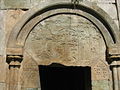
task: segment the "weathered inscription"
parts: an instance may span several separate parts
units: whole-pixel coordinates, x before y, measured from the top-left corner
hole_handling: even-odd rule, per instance
[[[52,17],[38,24],[31,33],[31,36],[28,40],[28,42],[33,43],[28,46],[33,47],[31,48],[32,52],[33,52],[38,56],[34,56],[40,59],[38,60],[46,60],[59,59],[64,61],[68,61],[75,62],[81,60],[90,60],[94,58],[89,56],[85,54],[90,53],[94,55],[98,52],[99,52],[99,48],[95,47],[98,46],[100,46],[101,40],[104,45],[104,41],[103,43],[102,38],[99,33],[99,32],[96,27],[92,25],[89,21],[81,17],[81,18],[76,16],[64,15],[64,17],[61,16],[63,15],[59,15],[54,17]],[[101,48],[104,48],[104,46],[101,46]],[[104,56],[104,53],[100,53],[101,55],[103,54]]]

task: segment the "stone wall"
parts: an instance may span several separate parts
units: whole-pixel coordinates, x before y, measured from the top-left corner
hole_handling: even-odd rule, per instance
[[[32,8],[40,3],[44,2],[49,3],[49,0],[0,0],[0,90],[6,90],[6,78],[8,77],[6,77],[8,65],[6,62],[6,45],[7,47],[6,43],[10,34],[12,29],[14,26],[28,10]],[[80,0],[80,2],[92,3],[96,4],[108,14],[109,14],[110,17],[114,20],[118,27],[119,28],[118,14],[116,6],[117,5],[115,0]],[[96,88],[98,84],[100,83],[104,84],[103,87],[105,87],[104,85],[108,84],[109,83],[105,81],[104,83],[102,82],[97,82],[97,81],[93,83],[95,87],[93,88]],[[40,86],[36,84],[36,81],[34,86],[32,83],[33,87],[31,87],[29,88],[35,88]],[[36,44],[29,44],[29,45],[34,45],[34,46],[34,50],[37,49],[37,45],[38,43]],[[26,85],[27,82],[26,81],[24,85],[29,87],[29,86],[31,86],[32,79],[29,84],[30,85]],[[41,37],[34,36],[33,37],[35,37],[35,40],[39,39]],[[29,62],[33,64],[33,67],[35,63],[35,62]],[[109,90],[110,90],[108,86],[107,89],[105,88],[105,90]],[[51,21],[46,21],[46,23],[48,23]],[[35,33],[37,32],[35,32],[30,32],[34,34]],[[104,47],[103,45],[103,52],[105,48]],[[43,27],[39,27],[44,29],[46,29]],[[31,41],[30,42],[28,38],[29,43],[33,42]],[[43,21],[42,24],[45,24]],[[26,63],[23,63],[24,66],[24,64],[26,65]],[[29,46],[29,48],[31,47],[33,46]],[[26,50],[28,50],[27,52],[30,50],[28,49]],[[100,89],[100,90],[104,90],[104,89]],[[32,35],[31,34],[31,37],[32,39]],[[84,58],[86,59],[89,57]],[[25,67],[25,68],[26,69],[28,67]],[[27,76],[22,75],[25,77]],[[96,41],[95,44],[97,44]],[[34,53],[38,52],[37,50],[36,52]],[[26,73],[25,70],[24,73]],[[27,53],[26,56],[27,58]],[[37,57],[36,55],[35,58]],[[55,57],[57,56],[52,56]],[[35,73],[37,72],[32,72]],[[30,78],[25,78],[28,79]],[[67,0],[69,1],[71,0]],[[81,46],[80,48],[82,48]],[[33,51],[31,51],[33,52],[35,51]],[[30,63],[29,65],[31,65]],[[32,68],[34,69],[34,67]],[[28,71],[27,73],[29,73]],[[30,73],[32,73],[31,71]],[[96,90],[98,89],[96,89],[94,89]],[[54,0],[53,1],[54,3]],[[36,42],[38,41],[35,41]],[[105,61],[105,58],[104,59]],[[102,88],[102,85],[101,87]],[[34,40],[33,41],[34,42]]]

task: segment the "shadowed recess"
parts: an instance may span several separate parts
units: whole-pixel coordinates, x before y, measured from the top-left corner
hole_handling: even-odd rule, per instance
[[[59,64],[54,64],[56,63],[46,66],[40,65],[39,68],[40,76],[41,90],[92,90],[91,87],[91,68],[89,67],[80,67],[66,66]]]

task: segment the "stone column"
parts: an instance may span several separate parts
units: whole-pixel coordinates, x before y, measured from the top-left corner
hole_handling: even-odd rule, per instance
[[[112,72],[113,84],[113,90],[119,90],[119,77],[118,68],[117,61],[113,61],[111,65],[110,65]]]
[[[22,56],[20,55],[8,55],[7,58],[7,62],[9,65],[9,74],[8,72],[9,76],[8,82],[9,86],[8,84],[8,90],[21,90],[21,88],[19,83],[20,79],[19,81],[20,77],[19,79],[20,72],[19,72],[22,60]]]
[[[117,68],[118,72],[118,78],[119,90],[120,88],[120,60],[118,63],[118,68],[117,66],[118,70]]]
[[[112,71],[113,83],[113,90],[120,90],[120,45],[116,44],[118,45],[111,45],[113,46],[109,47],[108,52],[109,50],[109,53],[108,58],[109,56],[108,62],[110,65]]]

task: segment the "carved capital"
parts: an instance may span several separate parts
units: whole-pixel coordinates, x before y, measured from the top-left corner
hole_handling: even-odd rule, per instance
[[[115,55],[116,56],[120,55],[120,45],[110,45],[112,46],[108,47],[109,54],[111,55]]]
[[[112,65],[118,65],[118,62],[120,62],[120,45],[114,45],[108,48],[108,54],[107,59],[108,57],[108,63],[110,63]],[[120,66],[120,63],[119,64]]]
[[[7,57],[6,61],[9,65],[9,68],[14,67],[18,67],[19,68],[23,59],[23,56],[21,55],[7,55]]]

